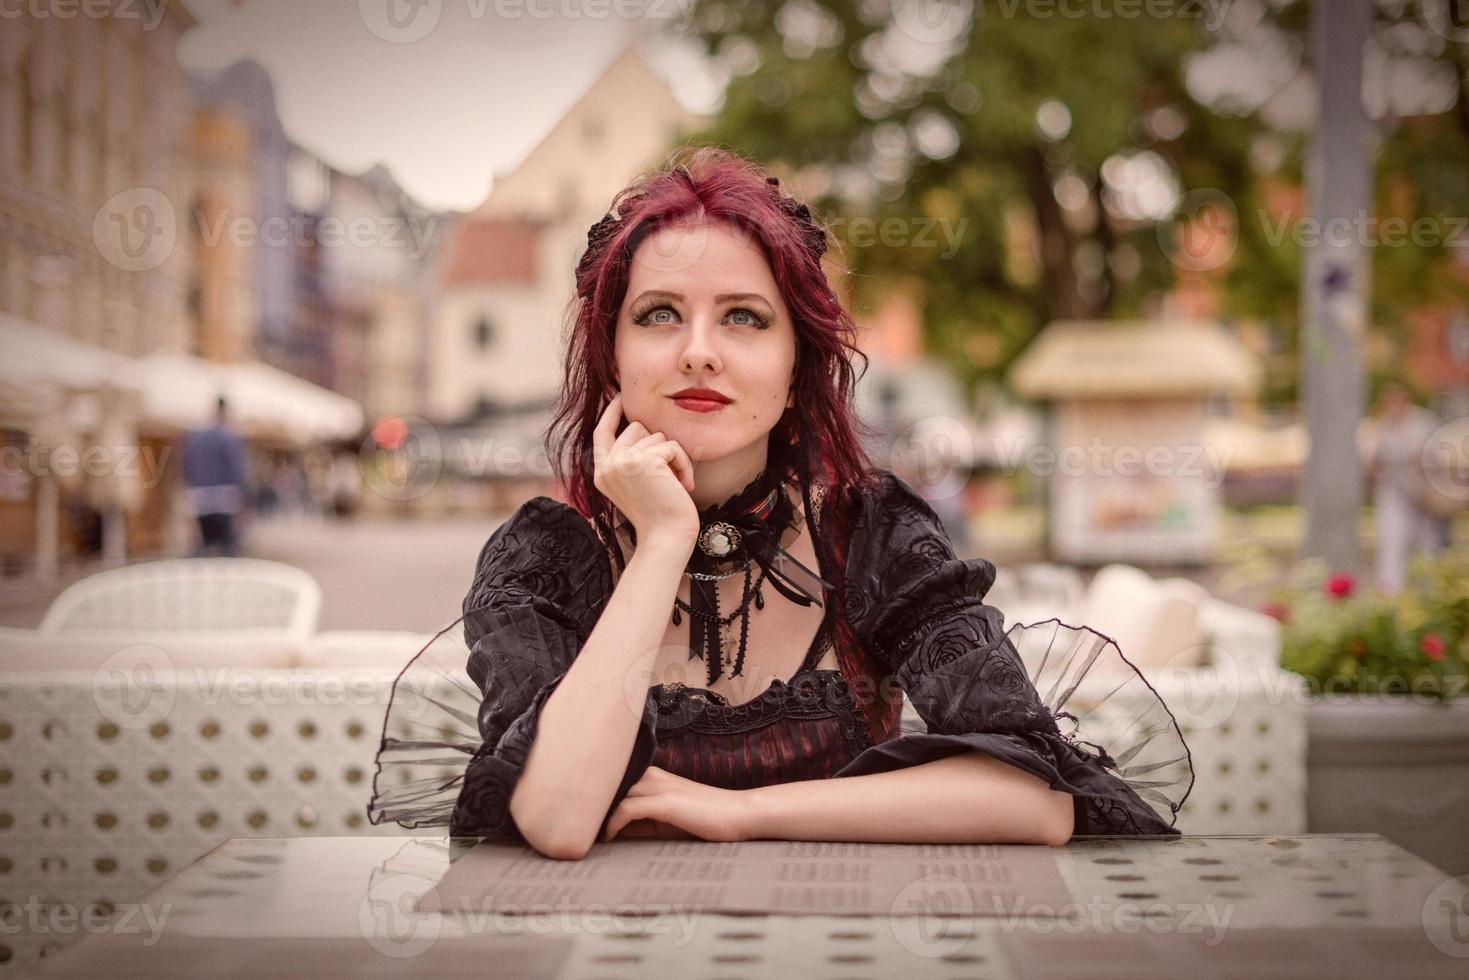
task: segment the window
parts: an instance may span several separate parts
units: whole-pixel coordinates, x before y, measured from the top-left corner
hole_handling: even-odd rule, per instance
[[[487,350],[491,345],[493,338],[493,332],[490,324],[486,318],[481,315],[473,326],[473,343],[478,350]]]

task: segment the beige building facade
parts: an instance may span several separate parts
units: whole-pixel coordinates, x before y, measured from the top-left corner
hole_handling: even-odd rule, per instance
[[[449,251],[434,315],[426,407],[436,421],[458,421],[474,415],[480,407],[548,404],[559,387],[563,318],[574,291],[573,275],[589,226],[605,214],[614,194],[642,170],[657,165],[700,120],[677,102],[667,84],[648,67],[634,45],[628,45],[515,169],[496,178],[487,201],[463,221]]]

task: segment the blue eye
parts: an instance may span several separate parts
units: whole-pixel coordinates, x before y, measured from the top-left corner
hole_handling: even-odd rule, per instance
[[[760,329],[765,329],[769,324],[767,318],[747,308],[736,308],[730,312],[731,316],[742,314],[750,318],[741,325],[755,326]]]
[[[661,313],[668,313],[676,316],[676,311],[666,305],[655,305],[633,310],[631,314],[632,321],[638,325],[645,325],[651,322],[659,324],[667,324],[675,321],[664,319],[653,320],[654,315]]]

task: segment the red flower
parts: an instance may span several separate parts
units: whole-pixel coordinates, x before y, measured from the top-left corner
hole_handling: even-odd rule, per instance
[[[1261,606],[1261,611],[1266,615],[1276,619],[1283,624],[1289,622],[1290,611],[1289,606],[1285,603],[1278,601],[1268,601]]]
[[[1437,633],[1425,633],[1420,640],[1420,649],[1427,658],[1434,661],[1443,661],[1447,646],[1443,637]]]
[[[1336,573],[1331,576],[1326,583],[1325,587],[1327,594],[1337,599],[1345,598],[1351,595],[1355,589],[1356,581],[1354,577],[1347,573]]]

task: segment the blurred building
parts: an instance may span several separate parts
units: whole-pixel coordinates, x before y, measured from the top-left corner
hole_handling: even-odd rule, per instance
[[[325,192],[316,208],[305,212],[316,231],[311,238],[317,291],[311,301],[322,304],[327,322],[326,384],[361,404],[369,418],[406,414],[424,414],[431,335],[427,328],[439,263],[443,258],[458,216],[431,211],[412,199],[382,165],[356,175],[325,167]]]
[[[356,175],[343,172],[291,141],[280,124],[270,77],[255,62],[243,61],[215,73],[190,77],[198,107],[193,125],[198,182],[194,213],[195,278],[190,293],[200,357],[223,361],[252,357],[353,399],[370,416],[420,412],[428,334],[422,329],[432,294],[433,270],[454,215],[437,213],[414,202],[383,166]]]
[[[188,87],[196,108],[193,124],[195,163],[201,185],[192,203],[196,223],[196,267],[212,262],[241,266],[226,278],[215,274],[208,277],[221,291],[203,296],[198,277],[191,292],[191,310],[200,329],[196,353],[209,359],[230,360],[252,355],[292,373],[300,374],[310,345],[296,339],[293,302],[295,247],[288,190],[288,170],[294,149],[277,115],[274,88],[268,74],[256,62],[244,60],[213,74],[191,73]],[[268,236],[267,246],[257,248],[246,266],[236,256],[243,245]],[[241,218],[259,222],[261,236],[239,235]]]
[[[434,317],[428,384],[430,418],[445,422],[460,422],[519,407],[538,412],[551,403],[559,384],[563,316],[574,291],[573,270],[585,246],[587,228],[605,214],[614,194],[640,172],[657,164],[700,120],[677,103],[668,85],[655,75],[630,43],[512,171],[495,176],[491,195],[459,226],[447,258]]]
[[[173,54],[181,34],[195,22],[183,3],[168,3],[154,26],[146,16],[6,17],[0,40],[0,306],[5,357],[0,360],[0,441],[5,470],[0,485],[0,558],[7,573],[34,572],[49,578],[64,557],[101,550],[118,559],[141,526],[123,516],[140,513],[163,465],[148,419],[140,417],[140,389],[132,358],[155,349],[184,345],[188,331],[185,298],[189,252],[178,246],[178,217],[189,197],[189,112],[183,74]]]

